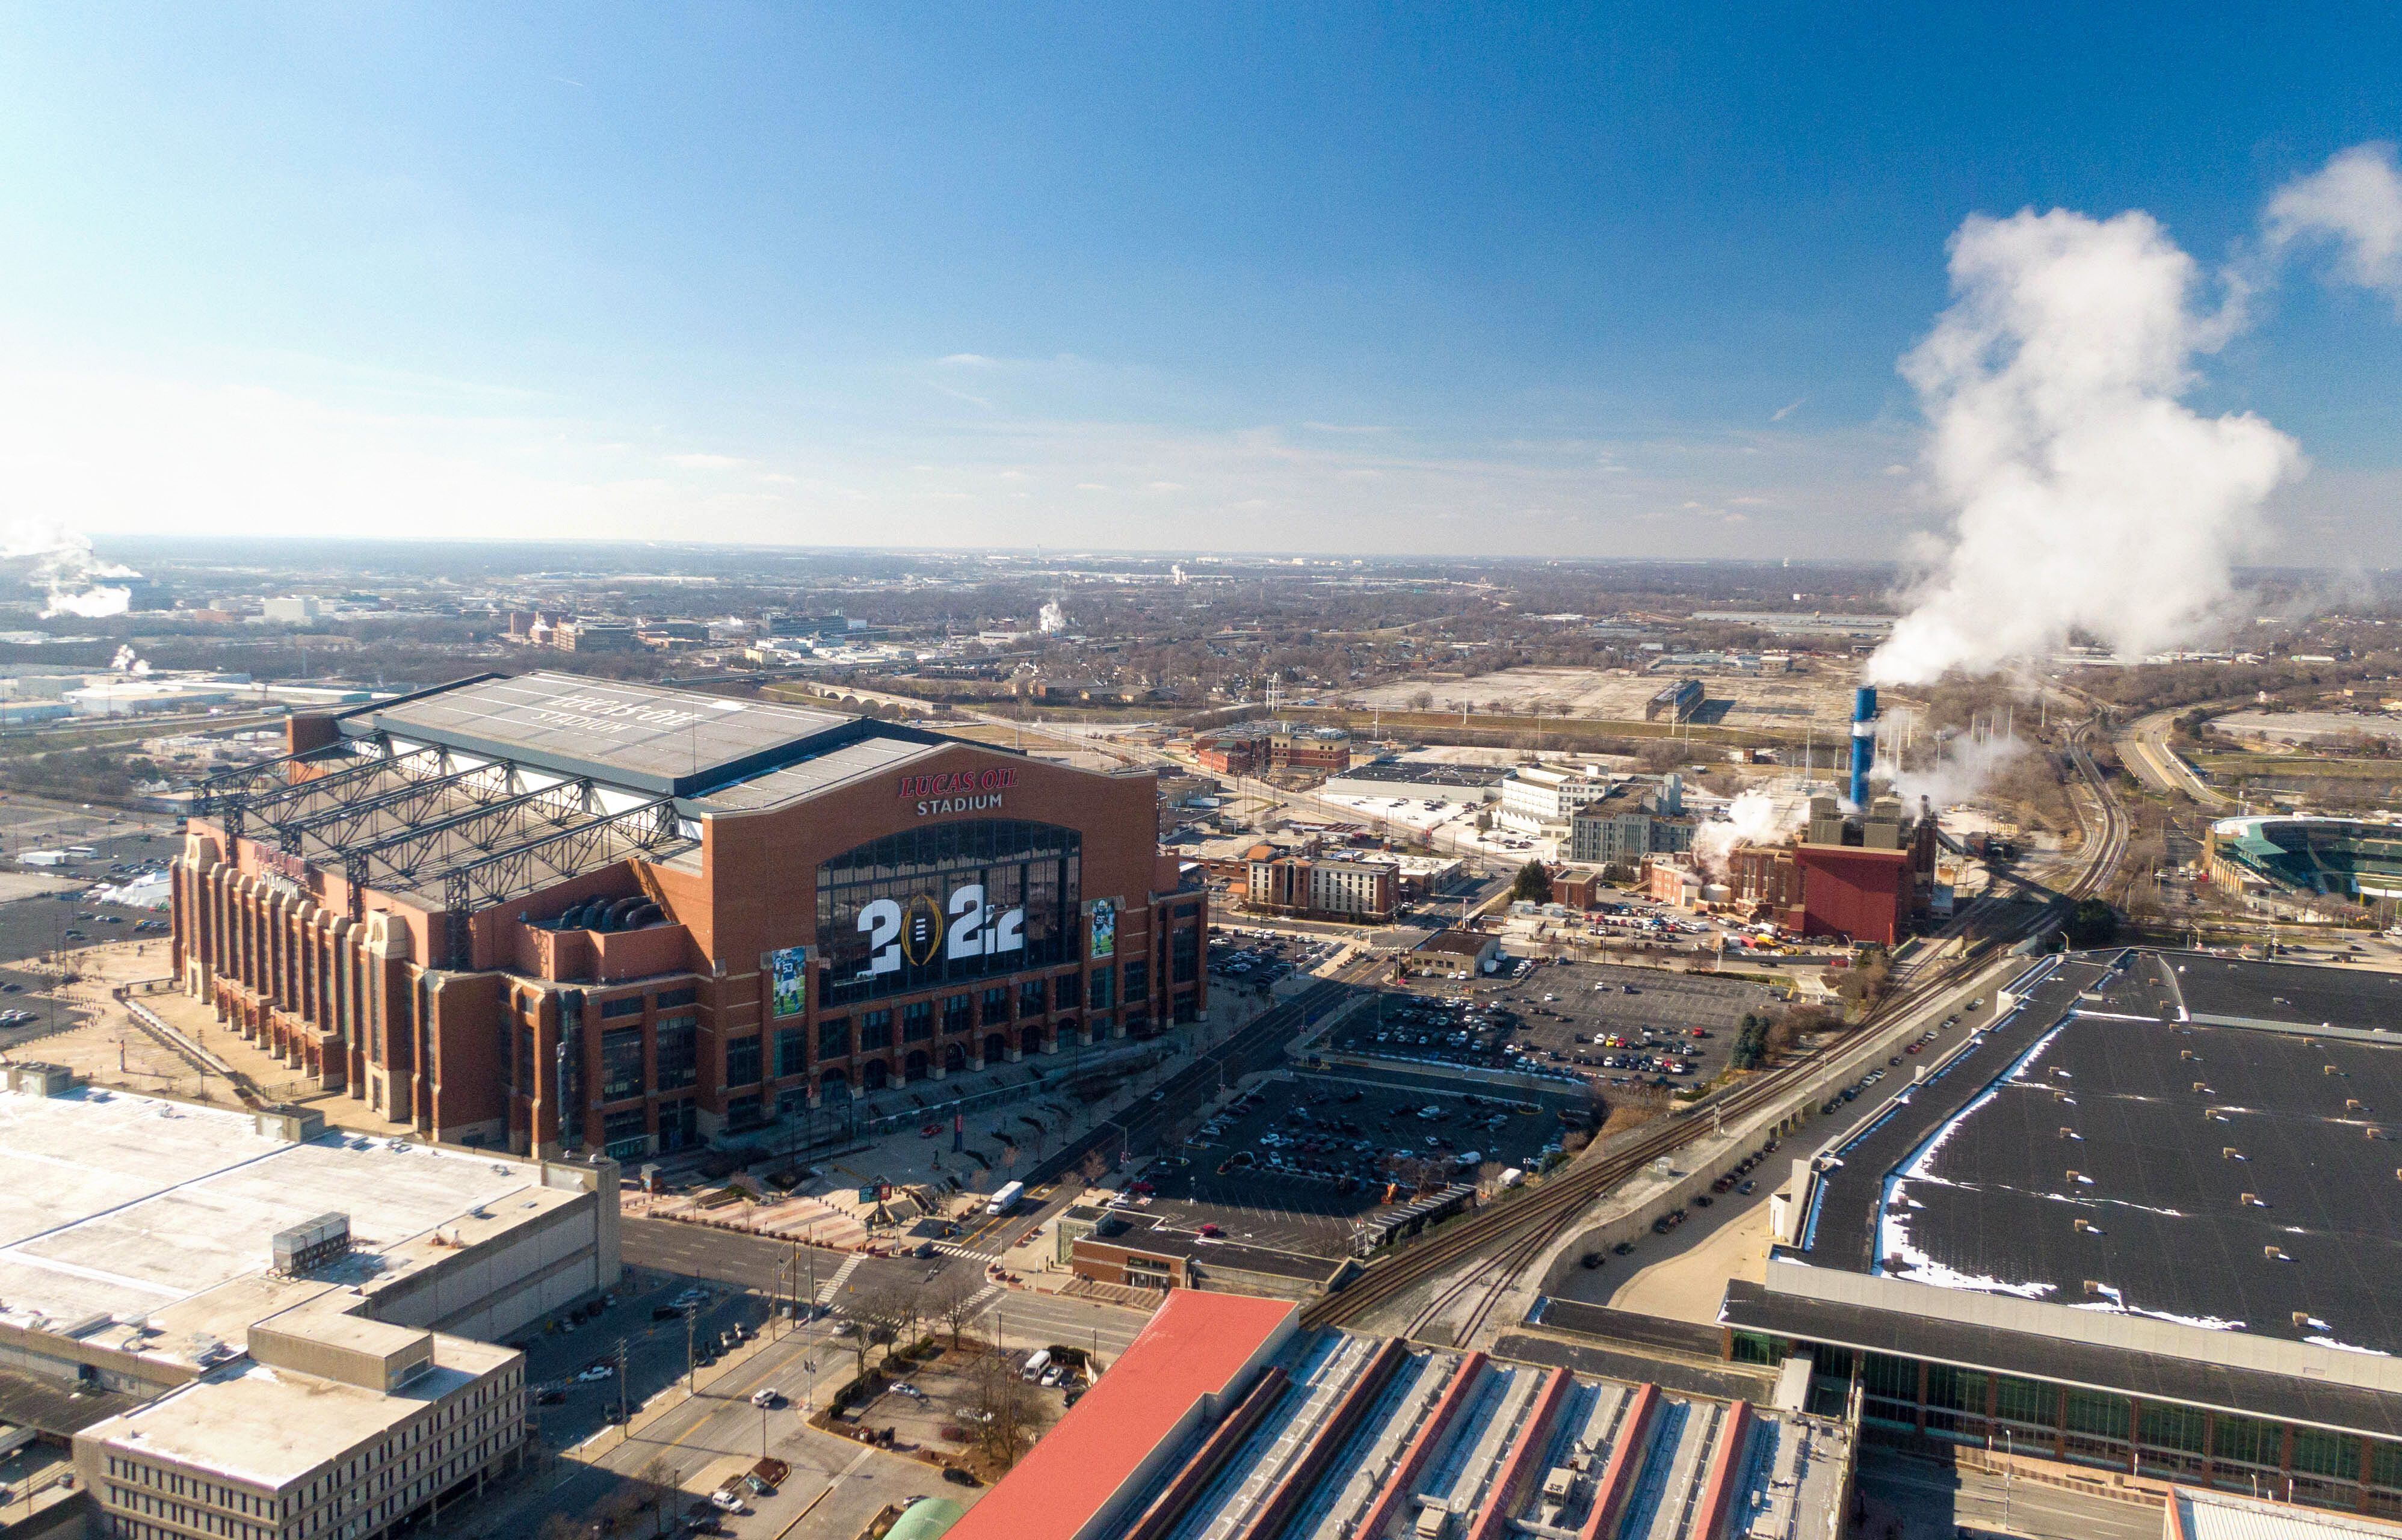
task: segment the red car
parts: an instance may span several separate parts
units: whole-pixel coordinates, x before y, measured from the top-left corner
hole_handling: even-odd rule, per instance
[[[939,1136],[943,1130],[941,1124],[930,1122],[920,1128],[920,1138],[932,1139]]]
[[[1205,1222],[1198,1227],[1198,1232],[1202,1237],[1214,1238],[1222,1237],[1224,1232],[1222,1227],[1214,1223]]]

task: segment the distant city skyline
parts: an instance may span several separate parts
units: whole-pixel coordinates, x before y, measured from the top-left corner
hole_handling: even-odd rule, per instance
[[[2402,564],[2402,225],[2384,224],[2376,145],[2402,137],[2402,17],[2370,7],[2097,14],[2078,7],[1719,14],[1708,25],[1630,7],[1427,14],[1348,7],[866,11],[805,7],[338,10],[20,7],[0,20],[0,145],[11,199],[0,256],[0,521],[43,521],[98,539],[138,532],[1457,556],[1907,558],[1951,516],[1914,388],[1898,370],[1953,302],[1948,244],[1973,215],[2145,211],[2195,266],[2200,332],[2184,402],[2207,418],[2255,412],[2298,447],[2251,560],[2290,567]]]

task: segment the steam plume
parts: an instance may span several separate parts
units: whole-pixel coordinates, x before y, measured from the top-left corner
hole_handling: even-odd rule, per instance
[[[2022,742],[2012,736],[1995,733],[1981,735],[1955,735],[1941,740],[1938,760],[1919,769],[1898,771],[1890,781],[1893,793],[1913,810],[1923,796],[1937,809],[1976,797],[1996,775],[2025,750]]]
[[[2233,558],[2255,540],[2262,500],[2302,463],[2295,442],[2250,413],[2205,419],[2182,404],[2194,359],[2221,346],[2241,320],[2233,302],[2212,313],[2196,309],[2197,268],[2147,214],[2133,211],[2102,222],[2064,210],[1967,219],[1950,243],[1953,302],[1902,365],[1934,428],[1927,461],[1937,487],[1958,510],[1949,546],[1912,594],[1912,608],[1866,667],[1872,682],[1927,683],[1953,670],[1989,672],[2050,653],[2081,629],[2125,655],[2155,651],[2192,636],[2229,597]]]
[[[32,560],[31,582],[47,593],[43,618],[68,615],[98,617],[123,613],[129,610],[132,595],[130,587],[103,584],[102,579],[141,577],[134,570],[97,558],[90,540],[54,523],[33,519],[17,521],[0,540],[0,560]]]
[[[1724,875],[1731,854],[1740,846],[1773,845],[1800,826],[1805,815],[1798,805],[1783,802],[1760,790],[1742,791],[1728,804],[1725,818],[1706,821],[1695,832],[1693,845],[1694,862],[1703,871],[1716,877]]]

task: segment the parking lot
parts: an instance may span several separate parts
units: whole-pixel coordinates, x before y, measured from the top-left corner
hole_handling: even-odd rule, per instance
[[[1652,1090],[1706,1084],[1724,1068],[1745,1013],[1773,1009],[1776,998],[1763,987],[1733,980],[1619,965],[1556,962],[1527,966],[1513,978],[1479,983],[1470,990],[1442,985],[1382,992],[1374,1010],[1359,1011],[1335,1033],[1330,1045],[1341,1052],[1436,1066],[1505,1069],[1581,1080],[1598,1089],[1645,1087]]]
[[[1450,1185],[1498,1181],[1509,1168],[1531,1169],[1590,1119],[1590,1099],[1580,1093],[1503,1093],[1456,1080],[1337,1067],[1268,1080],[1230,1105],[1175,1153],[1153,1163],[1135,1189],[1140,1208],[1177,1228],[1265,1248],[1331,1258],[1344,1255],[1354,1222],[1380,1207]]]
[[[1210,928],[1208,965],[1214,984],[1264,989],[1287,976],[1312,969],[1334,956],[1340,944],[1270,930],[1214,926]]]

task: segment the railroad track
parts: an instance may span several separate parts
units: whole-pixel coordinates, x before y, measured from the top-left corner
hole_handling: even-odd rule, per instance
[[[1738,1118],[1780,1096],[1860,1039],[1857,1033],[1740,1087],[1708,1107],[1691,1108],[1617,1149],[1572,1166],[1528,1193],[1470,1217],[1370,1268],[1348,1287],[1313,1301],[1302,1313],[1305,1326],[1354,1325],[1417,1286],[1491,1252],[1484,1260],[1443,1283],[1413,1315],[1404,1336],[1416,1338],[1475,1294],[1467,1316],[1450,1336],[1453,1346],[1470,1341],[1530,1265],[1544,1254],[1591,1201],[1663,1155],[1670,1154],[1725,1120]],[[2091,791],[2098,811],[2091,817],[2070,798],[2085,833],[2086,859],[2063,894],[2076,900],[2097,892],[2124,854],[2130,825],[2085,749],[2090,723],[2071,736],[2070,763]],[[1989,962],[1995,954],[2059,923],[2059,906],[2055,903],[1984,939],[1929,976],[1912,981],[1877,1009],[1863,1032],[1893,1022]]]

